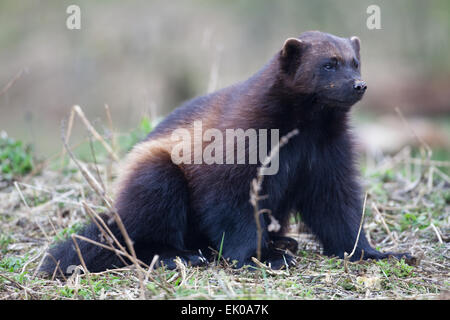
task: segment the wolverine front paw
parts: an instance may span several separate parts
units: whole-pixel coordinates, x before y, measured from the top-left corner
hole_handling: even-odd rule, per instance
[[[407,264],[410,265],[414,265],[412,266],[418,265],[418,258],[411,255],[412,254],[406,253],[399,253],[389,252],[383,253],[376,251],[374,253],[370,253],[366,255],[365,255],[364,259],[371,259],[378,260],[394,258],[398,260],[404,259]]]
[[[276,257],[276,256],[265,260],[265,262],[270,268],[274,270],[278,270],[285,269],[289,267],[295,266],[296,262],[295,261],[295,257],[289,254],[285,253],[280,256]]]
[[[289,250],[291,253],[296,254],[298,250],[298,242],[294,239],[289,237],[283,236],[274,236],[269,243],[269,247],[272,249],[277,250]]]
[[[267,266],[273,270],[279,270],[294,266],[296,265],[295,257],[287,253],[282,253],[274,251],[270,255],[266,255],[263,259],[262,263],[255,259],[248,260],[244,263],[238,264],[234,267],[239,268],[245,266],[249,266],[251,270],[260,267],[264,267],[263,265]]]
[[[187,251],[185,252],[174,253],[166,254],[162,254],[159,259],[157,266],[161,267],[163,264],[166,269],[173,270],[177,268],[177,263],[176,265],[175,261],[178,256],[184,265],[194,267],[199,266],[203,266],[207,265],[208,261],[204,256],[198,253],[194,252]]]

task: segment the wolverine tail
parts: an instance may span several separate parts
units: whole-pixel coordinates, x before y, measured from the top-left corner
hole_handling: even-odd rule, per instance
[[[98,272],[110,268],[122,267],[130,262],[126,258],[122,257],[112,251],[95,244],[86,241],[78,238],[70,238],[58,244],[50,249],[39,270],[41,272],[51,275],[56,271],[56,275],[60,276],[62,272],[65,275],[70,275],[74,271],[76,266],[82,265],[74,241],[76,241],[82,257],[87,269],[91,272]],[[105,245],[110,245],[102,232],[95,223],[91,222],[81,230],[78,234],[93,241],[101,243]],[[125,247],[122,235],[116,223],[108,223],[108,227],[121,245]],[[101,217],[106,224],[107,219],[106,214]]]

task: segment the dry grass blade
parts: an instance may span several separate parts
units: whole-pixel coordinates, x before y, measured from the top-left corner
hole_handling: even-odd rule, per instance
[[[104,201],[113,214],[116,222],[125,240],[125,242],[132,255],[128,257],[136,266],[140,282],[141,290],[141,297],[144,298],[145,296],[145,289],[143,283],[144,276],[143,275],[144,273],[140,265],[135,253],[134,249],[133,244],[124,226],[120,217],[114,209],[112,203],[113,203],[112,199],[107,196],[105,191],[102,186],[82,164],[82,163],[78,161],[71,151],[69,147],[63,134],[62,139],[67,152],[78,168],[88,183],[92,188]],[[78,113],[85,123],[89,129],[90,123],[84,116],[79,106],[74,106],[74,110]],[[91,133],[92,131],[94,137],[99,134],[92,128]],[[116,243],[121,247],[120,243],[116,239]],[[115,238],[112,234],[112,232],[108,232],[113,236],[113,240]],[[99,137],[103,140],[104,142],[103,138]]]
[[[108,124],[111,136],[111,143],[112,149],[115,153],[117,150],[117,144],[116,137],[113,124],[112,117],[109,105],[105,103],[104,108],[105,106],[105,111],[107,116]]]
[[[62,134],[62,138],[64,146],[67,152],[73,161],[80,171],[81,173],[88,183],[97,194],[102,198],[103,198],[108,207],[112,210],[112,199],[107,196],[104,190],[101,185],[85,167],[81,162],[79,162],[73,154],[66,142],[66,140],[64,134]]]
[[[82,120],[86,127],[91,133],[94,137],[96,139],[101,143],[110,155],[115,161],[119,161],[118,157],[117,156],[111,147],[104,139],[95,129],[86,117],[80,106],[76,105],[72,108],[78,115]]]
[[[30,295],[33,299],[37,299],[35,295],[34,296],[34,291],[24,286],[18,282],[13,279],[2,274],[0,274],[0,277],[2,277],[13,284],[16,287],[23,290]]]
[[[66,151],[66,147],[65,146],[69,144],[69,141],[71,134],[73,126],[75,113],[74,108],[71,108],[71,110],[68,122],[67,129],[65,135],[65,139],[64,137],[65,142],[62,149],[61,154],[61,171],[62,169],[64,164],[64,160]]]
[[[141,299],[145,299],[145,287],[143,282],[144,280],[144,274],[145,272],[141,267],[138,261],[134,248],[133,243],[129,236],[123,223],[120,217],[117,213],[116,211],[113,211],[114,216],[117,224],[124,237],[126,243],[132,255],[132,259],[131,260],[134,264],[136,267],[138,274],[140,284],[141,292]]]
[[[440,244],[443,244],[443,241],[439,231],[436,226],[432,223],[430,225],[433,230],[435,233]]]
[[[363,205],[363,209],[361,217],[360,224],[358,232],[354,245],[352,252],[348,255],[348,253],[346,252],[344,252],[344,264],[345,270],[348,274],[348,263],[349,259],[353,256],[356,250],[363,224],[365,213],[366,204],[367,198],[367,192],[366,192]]]
[[[25,198],[19,186],[17,180],[16,182],[15,180],[14,185],[19,194],[29,213],[31,217],[34,221],[35,223],[42,232],[47,239],[48,241],[49,239],[49,237],[45,230],[33,215],[32,209],[30,207],[25,199]]]
[[[398,243],[396,239],[395,239],[390,231],[389,227],[387,225],[385,220],[383,216],[380,212],[375,204],[375,203],[372,202],[372,207],[380,219],[384,228],[386,231],[388,235],[395,244],[398,245]]]
[[[260,210],[259,207],[258,202],[266,197],[259,194],[262,188],[264,177],[264,172],[267,168],[270,163],[273,159],[279,152],[282,147],[287,144],[290,139],[299,133],[298,129],[295,129],[290,132],[281,138],[279,143],[274,147],[271,150],[270,154],[263,160],[261,165],[258,169],[256,178],[252,180],[250,188],[250,202],[254,208],[254,218],[256,223],[257,229],[257,259],[261,261],[262,229],[260,219],[260,215],[265,212],[267,212],[267,209]]]
[[[0,91],[0,97],[4,94],[13,86],[15,82],[21,78],[24,73],[25,73],[26,69],[22,69],[4,86]]]
[[[77,242],[76,239],[76,235],[74,234],[73,233],[71,237],[75,245],[76,251],[84,269],[84,271],[88,279],[88,281],[90,288],[92,292],[93,299],[96,300],[96,296],[95,291],[92,285],[92,281],[90,275],[90,273],[86,265],[83,257]]]
[[[116,244],[120,249],[120,251],[125,251],[125,250],[106,224],[103,220],[87,203],[83,201],[82,204],[86,211],[86,212],[90,217],[92,222],[96,224],[97,228],[99,229],[103,236],[106,241],[107,241],[111,248],[115,248],[113,242],[117,243]],[[118,257],[124,264],[125,265],[127,264],[120,254],[115,253]]]

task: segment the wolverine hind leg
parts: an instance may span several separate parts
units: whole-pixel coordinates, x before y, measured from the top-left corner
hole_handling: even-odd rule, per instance
[[[137,256],[149,264],[155,254],[159,255],[159,265],[164,264],[167,268],[172,269],[176,267],[174,261],[178,256],[185,264],[195,266],[206,263],[206,259],[193,248],[189,248],[185,245],[189,242],[188,225],[190,210],[188,186],[183,171],[173,163],[169,154],[164,152],[153,152],[149,157],[136,166],[129,176],[125,180],[117,200],[116,207],[131,238],[135,243]]]

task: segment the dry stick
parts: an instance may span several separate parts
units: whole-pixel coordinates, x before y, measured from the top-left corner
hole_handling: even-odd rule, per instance
[[[105,110],[108,122],[109,129],[110,131],[110,135],[111,145],[114,152],[117,153],[117,146],[116,135],[114,129],[111,113],[110,109],[108,104],[105,104]],[[106,168],[106,181],[107,183],[111,181],[113,173],[112,172],[112,164],[114,160],[111,156],[111,160],[108,164]]]
[[[177,267],[180,271],[181,277],[181,282],[177,285],[181,286],[185,283],[187,274],[186,272],[186,268],[185,264],[184,264],[179,256],[176,256],[176,258],[174,261]]]
[[[120,225],[121,223],[124,230],[124,228],[119,216],[117,214],[111,204],[112,200],[105,195],[104,191],[101,187],[100,185],[90,173],[89,171],[82,166],[74,156],[66,144],[64,143],[65,146],[68,153],[77,166],[80,170],[83,176],[87,181],[89,184],[98,195],[103,198],[109,209],[113,211],[116,217],[116,220],[120,221]],[[127,237],[130,242],[128,235],[123,234],[126,239]],[[110,230],[110,234],[113,238],[115,238]],[[117,245],[121,246],[117,240],[116,238]],[[100,221],[104,221],[100,218],[99,219]]]
[[[25,69],[21,69],[6,85],[2,88],[0,92],[0,96],[1,96],[7,92],[18,79],[22,76],[25,71]]]
[[[443,244],[443,241],[438,230],[434,224],[432,222],[430,225],[435,233],[437,237],[440,244]]]
[[[85,203],[84,203],[86,210],[96,219],[93,221],[99,221],[102,225],[103,231],[99,224],[96,224],[100,230],[108,233],[109,235],[104,234],[108,240],[108,236],[113,240],[120,249],[116,249],[111,243],[111,246],[107,246],[96,241],[77,235],[77,237],[83,240],[110,250],[118,254],[125,256],[132,261],[135,261],[147,268],[148,266],[144,263],[138,259],[129,254],[125,249],[120,243],[109,228],[97,213],[93,210]],[[120,232],[126,232],[125,228],[122,223],[122,229],[119,225]],[[132,244],[130,239],[128,236],[128,244]],[[133,250],[129,250],[134,252],[134,247]],[[125,234],[123,238],[126,238]],[[121,219],[120,222],[121,224]]]
[[[44,249],[39,252],[33,257],[27,261],[24,265],[21,270],[21,274],[23,274],[30,263],[34,262],[37,259],[44,253],[45,253],[45,252],[47,248],[45,247]]]
[[[42,264],[46,257],[46,254],[44,254],[41,259],[38,265],[33,273],[32,278],[33,279],[35,279],[38,272],[39,271]],[[48,247],[46,246],[43,250],[43,252],[46,252],[47,251]]]
[[[106,245],[97,241],[93,240],[77,234],[73,234],[76,238],[87,242],[89,243],[100,247],[111,251],[117,254],[122,255],[130,259],[131,261],[132,257],[132,256],[126,252],[118,249],[111,246]]]
[[[450,161],[428,160],[430,159],[409,158],[401,160],[406,163],[419,164],[425,166],[445,167],[450,167]]]
[[[114,248],[112,244],[109,246],[82,236],[74,234],[73,236],[79,239],[112,251],[126,264],[124,260],[119,256],[121,255],[125,256],[134,263],[137,269],[138,275],[142,275],[142,269],[141,265],[148,267],[147,265],[138,259],[135,254],[133,244],[132,246],[131,240],[126,232],[125,228],[122,223],[122,228],[120,227],[121,221],[119,216],[118,218],[120,221],[118,224],[121,231],[125,239],[127,239],[126,242],[131,248],[132,255],[128,254],[128,252],[122,247],[118,241],[114,236],[109,228],[105,225],[103,220],[91,209],[85,204],[85,208],[93,215],[93,217],[102,223],[106,230],[116,242],[118,246],[119,246],[123,249],[121,250]],[[141,297],[145,298],[145,291],[143,283],[143,279],[139,278],[140,282],[141,290]],[[102,228],[97,223],[97,227],[102,231]]]
[[[141,292],[141,299],[145,299],[145,291],[144,282],[143,284],[144,277],[143,275],[144,273],[141,267],[137,261],[137,257],[134,248],[133,244],[120,217],[115,210],[113,212],[117,224],[124,237],[126,243],[133,257],[132,261],[135,265],[137,269]]]
[[[280,141],[271,151],[268,157],[266,157],[257,171],[257,177],[252,180],[250,190],[250,202],[254,208],[254,216],[257,228],[257,259],[261,261],[261,253],[262,231],[261,225],[259,217],[262,212],[261,211],[258,206],[258,201],[268,197],[266,196],[260,196],[259,193],[261,191],[262,185],[264,178],[264,171],[270,163],[275,155],[279,152],[280,148],[287,144],[291,138],[299,133],[298,129],[294,129],[280,139]]]
[[[40,205],[36,206],[31,209],[31,213],[33,213],[34,214],[39,212],[56,202],[62,202],[62,200],[63,200],[74,193],[74,189],[69,191],[62,194],[59,194],[48,201]],[[49,220],[54,230],[56,231],[52,222]],[[26,184],[21,183],[22,186],[26,186]],[[52,192],[52,197],[54,193]]]
[[[13,279],[10,278],[2,274],[0,274],[1,278],[2,277],[13,284],[15,286],[20,289],[24,290],[27,294],[27,290],[28,292],[32,298],[37,299],[37,297],[33,294],[34,292],[33,290],[26,287],[21,284]]]
[[[14,185],[15,187],[18,192],[21,199],[25,205],[28,211],[28,212],[31,216],[32,217],[29,217],[33,219],[35,223],[47,239],[48,241],[49,239],[49,237],[43,228],[38,222],[31,209],[26,201],[24,196],[16,180],[14,183]]]
[[[89,207],[87,203],[83,201],[82,204],[85,209],[86,213],[88,214],[92,221],[97,227],[100,231],[105,239],[111,247],[114,247],[113,242],[113,238],[115,238],[113,234],[109,228],[107,226],[101,217],[99,217],[97,213],[91,208]],[[124,265],[127,265],[126,261],[119,255],[117,255],[118,257]],[[125,249],[121,246],[123,250]],[[117,244],[118,242],[116,238]],[[101,223],[102,225],[99,224]],[[105,230],[107,229],[108,231]]]
[[[435,169],[434,166],[431,166],[429,170],[428,180],[427,183],[428,193],[432,191],[433,185],[433,174]]]
[[[53,282],[56,276],[56,272],[59,270],[62,275],[63,273],[60,267],[60,261],[59,259],[56,263],[56,265],[53,272],[51,279]],[[54,257],[53,260],[55,260]],[[66,278],[65,281],[67,281]]]
[[[52,259],[56,266],[53,273],[52,280],[53,280],[56,274],[56,271],[59,271],[64,280],[67,281],[67,279],[64,274],[64,273],[60,267],[60,261],[55,259],[54,256],[47,252],[47,256],[51,258]]]
[[[65,136],[65,144],[68,145],[72,130],[74,121],[74,117],[75,113],[74,109],[72,106],[71,110],[67,127],[67,130]],[[63,147],[61,153],[61,171],[64,166],[64,160],[66,149],[63,145]]]
[[[72,159],[80,170],[83,176],[98,195],[102,197],[108,207],[113,212],[117,224],[124,237],[126,243],[132,255],[125,254],[135,265],[137,269],[139,277],[141,289],[141,297],[145,297],[145,290],[143,282],[143,272],[140,264],[143,264],[136,256],[132,242],[124,226],[120,217],[112,206],[112,201],[106,194],[102,187],[84,166],[74,157],[63,136],[63,140],[64,146]],[[82,119],[89,131],[102,143],[113,158],[117,161],[117,158],[109,146],[99,134],[95,130],[86,118],[84,114],[79,106],[74,106],[74,110]],[[111,248],[115,252],[119,252],[115,248]],[[86,238],[85,237],[84,241],[91,240]],[[72,235],[79,238],[81,236]],[[108,246],[100,245],[102,246],[106,247]],[[120,244],[116,239],[117,243]]]
[[[131,261],[136,265],[138,271],[139,279],[142,280],[142,270],[139,264],[134,250],[133,245],[119,216],[112,206],[112,201],[105,193],[101,186],[92,175],[75,157],[68,146],[64,138],[64,133],[62,137],[64,146],[69,155],[80,170],[83,176],[96,193],[103,199],[108,207],[114,214],[117,225],[118,224],[119,228],[123,235],[127,245],[132,253]],[[144,286],[142,281],[140,281],[141,289],[141,297],[145,297],[145,293]],[[74,111],[77,111],[76,105],[75,107]],[[81,109],[77,108],[81,111]]]
[[[398,243],[396,239],[395,239],[390,231],[389,227],[387,225],[385,220],[383,216],[378,209],[374,202],[372,202],[372,207],[377,214],[379,216],[383,226],[385,229],[388,235],[395,244],[396,245],[398,245]]]
[[[147,282],[150,275],[150,274],[159,258],[159,255],[154,255],[154,256],[149,267],[147,271],[146,276],[144,281]]]
[[[111,135],[111,143],[113,151],[115,151],[117,150],[117,146],[116,137],[113,124],[110,108],[108,104],[105,104],[105,111],[107,116],[108,124]]]
[[[98,166],[98,165],[95,153],[91,136],[89,134],[89,143],[91,154],[93,158],[94,162],[94,165],[98,179],[98,180],[102,187],[105,192],[106,192],[105,184],[104,184],[99,171]]]
[[[92,206],[87,204],[87,202],[83,201],[81,203],[86,212],[91,218],[98,227],[103,234],[106,238],[106,239],[111,238],[119,248],[121,250],[125,252],[126,251],[124,247],[122,246],[113,233],[101,217],[97,214],[95,210],[92,209]],[[98,223],[99,221],[101,225],[101,228]],[[108,234],[105,234],[102,232],[106,232]]]
[[[361,217],[360,224],[357,236],[352,252],[348,256],[347,252],[344,252],[344,264],[345,272],[348,273],[348,268],[347,264],[349,259],[354,255],[357,245],[359,241],[360,234],[361,232],[364,219],[366,203],[367,199],[367,192],[366,192],[363,205],[363,209]]]
[[[158,274],[157,274],[159,281],[160,279],[159,283],[155,281],[156,280],[149,275],[149,278],[156,283],[160,287],[168,293],[171,294],[175,293],[174,292],[173,286],[169,283],[165,276],[164,272],[165,272],[164,264],[162,264],[162,267],[155,270]]]
[[[112,201],[105,193],[101,186],[92,175],[75,157],[71,151],[65,140],[64,134],[62,134],[62,138],[64,146],[67,152],[76,165],[79,169],[81,173],[88,183],[99,196],[104,200],[108,207],[112,209],[112,204],[111,206]]]
[[[444,181],[450,184],[450,177],[440,170],[436,168],[434,168],[435,173],[439,175]]]
[[[210,75],[210,80],[209,78],[207,93],[210,93],[216,90],[218,80],[220,60],[222,48],[221,46],[216,48],[216,50],[211,68]]]
[[[78,256],[86,274],[91,291],[92,291],[93,299],[96,300],[96,298],[94,288],[93,288],[89,270],[88,269],[86,265],[83,257],[77,242],[76,239],[76,235],[74,234],[73,233],[71,237],[75,245]]]
[[[101,142],[104,147],[110,155],[115,161],[119,161],[119,160],[117,156],[111,147],[104,139],[95,129],[91,124],[80,107],[81,106],[75,105],[73,109],[78,115],[82,120],[87,128],[97,140]]]
[[[392,168],[403,161],[404,161],[404,159],[409,157],[411,148],[410,146],[406,146],[403,148],[392,157],[387,160],[386,159],[382,161],[381,162],[381,163],[377,165],[376,170],[379,171],[383,171]]]

